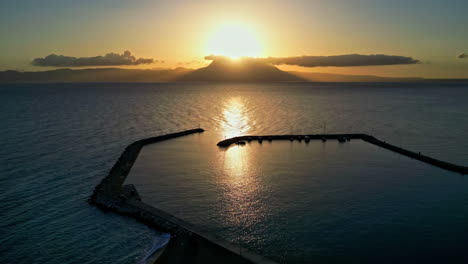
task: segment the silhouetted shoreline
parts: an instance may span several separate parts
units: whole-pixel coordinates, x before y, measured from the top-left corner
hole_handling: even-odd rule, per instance
[[[315,72],[287,72],[270,65],[252,65],[238,69],[221,65],[211,65],[196,70],[187,68],[163,69],[131,69],[109,68],[71,69],[60,69],[44,71],[33,71],[27,72],[9,70],[5,71],[0,71],[0,83],[114,83],[147,83],[170,82],[218,82],[223,83],[228,82],[338,82],[382,82],[386,83],[403,82],[425,82],[434,80],[415,77],[384,77],[368,75],[351,75],[335,74]],[[455,80],[448,79],[442,81],[464,81],[459,79]]]

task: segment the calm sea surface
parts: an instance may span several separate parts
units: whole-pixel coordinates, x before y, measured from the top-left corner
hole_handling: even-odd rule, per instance
[[[388,142],[447,161],[468,166],[468,83],[439,83],[433,84],[94,84],[0,85],[0,244],[0,263],[134,263],[143,258],[160,234],[131,219],[100,211],[85,202],[94,187],[107,173],[127,144],[142,138],[198,127],[206,129],[206,133],[155,144],[144,149],[128,180],[136,184],[145,201],[219,234],[229,240],[281,261],[302,263],[310,261],[351,262],[383,260],[420,260],[426,257],[461,257],[468,240],[468,181],[465,177],[414,161],[357,140],[342,144],[333,141],[304,143],[276,142],[253,143],[242,148],[236,147],[223,151],[212,145],[223,138],[247,134],[321,133],[368,133]]]

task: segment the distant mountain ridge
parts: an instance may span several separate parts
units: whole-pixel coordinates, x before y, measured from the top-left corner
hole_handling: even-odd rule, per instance
[[[154,70],[132,69],[108,68],[96,68],[92,69],[62,69],[37,72],[29,72],[7,71],[0,72],[0,83],[36,83],[85,82],[168,82],[175,81],[183,75],[194,70],[184,68],[168,69]]]
[[[307,81],[314,82],[413,82],[426,80],[424,78],[414,77],[385,77],[370,75],[353,75],[333,74],[329,73],[309,72],[289,72],[289,73],[300,77]]]
[[[272,65],[260,62],[250,59],[240,59],[234,60],[226,58],[215,59],[211,64],[206,67],[195,70],[183,76],[178,80],[183,81],[188,81],[195,82],[200,81],[223,82],[303,82],[305,79],[281,70]]]
[[[56,70],[32,72],[4,71],[0,71],[0,83],[45,83],[106,82],[144,82],[148,83],[153,82],[408,82],[423,81],[423,78],[396,78],[361,75],[345,75],[324,73],[306,72],[289,72],[283,71],[272,65],[249,59],[240,59],[236,60],[226,59],[217,59],[207,66],[196,70],[184,68],[168,69],[151,69],[153,70],[139,69],[105,68],[83,69],[60,69]]]

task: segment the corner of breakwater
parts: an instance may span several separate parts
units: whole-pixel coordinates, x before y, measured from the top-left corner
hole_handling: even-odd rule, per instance
[[[162,141],[196,133],[203,133],[203,129],[199,128],[171,134],[148,138],[137,141],[127,146],[108,174],[96,187],[87,202],[101,209],[114,212],[118,214],[131,217],[149,226],[172,235],[170,242],[156,263],[229,263],[255,263],[259,264],[276,263],[266,258],[200,229],[170,214],[144,203],[141,199],[135,186],[123,184],[139,154],[143,146]]]
[[[223,140],[217,143],[217,146],[221,148],[228,148],[232,145],[242,141],[260,140],[264,139],[275,140],[301,140],[305,138],[312,140],[323,139],[321,140],[334,139],[340,141],[344,138],[353,139],[359,139],[383,148],[420,161],[437,167],[464,175],[468,174],[468,167],[458,165],[443,161],[408,150],[385,142],[378,139],[373,136],[365,134],[311,134],[309,135],[264,135],[260,136],[256,135],[251,135],[235,137]]]

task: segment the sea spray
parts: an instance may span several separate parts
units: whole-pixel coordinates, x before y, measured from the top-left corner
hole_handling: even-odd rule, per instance
[[[148,260],[160,249],[167,245],[170,239],[170,234],[168,233],[162,233],[162,234],[155,237],[153,241],[152,247],[147,251],[145,255],[138,263],[139,264],[145,264],[149,263]]]

